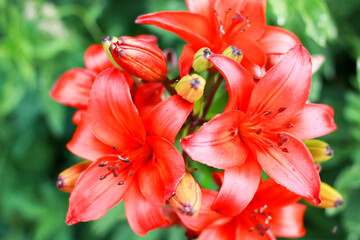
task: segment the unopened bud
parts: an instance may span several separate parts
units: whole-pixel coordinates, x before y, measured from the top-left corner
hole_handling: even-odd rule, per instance
[[[200,187],[196,181],[189,172],[187,172],[179,183],[173,196],[169,200],[170,203],[179,213],[190,216],[195,216],[201,208],[202,199],[202,195]]]
[[[136,39],[136,38],[124,36],[125,37],[120,37],[118,41],[109,45],[109,50],[113,58],[118,65],[126,71],[131,74],[137,77],[147,81],[153,82],[162,81],[167,79],[167,65],[165,57],[162,51],[151,43]]]
[[[339,192],[329,185],[323,182],[321,182],[321,188],[320,192],[321,200],[321,204],[316,207],[325,208],[335,208],[340,206],[343,205],[344,201],[343,198]]]
[[[158,47],[158,40],[156,36],[152,35],[145,34],[141,34],[141,35],[134,36],[135,39],[150,43],[151,44],[157,47]]]
[[[116,37],[110,36],[112,37],[107,36],[105,37],[103,37],[102,42],[104,44],[102,44],[105,51],[108,57],[114,65],[114,66],[118,66],[118,65],[113,58],[109,50],[109,48],[112,43],[116,43],[118,40],[118,38]]]
[[[305,140],[304,142],[311,154],[315,163],[325,162],[333,157],[334,152],[331,148],[326,142],[320,140],[314,139],[310,139],[312,140]]]
[[[223,55],[224,55],[240,63],[241,63],[242,59],[243,59],[243,55],[242,51],[234,46],[229,46],[228,48],[224,50]]]
[[[93,162],[88,161],[84,161],[70,167],[59,174],[56,184],[57,188],[65,192],[71,192],[73,189],[77,180],[82,172],[89,167],[89,165]]]
[[[194,56],[193,66],[192,66],[195,71],[198,72],[202,72],[212,67],[213,65],[208,59],[209,56],[213,54],[212,53],[209,48],[204,47],[204,48],[199,49]]]
[[[192,103],[197,101],[198,100],[202,97],[206,81],[205,80],[205,79],[200,76],[196,74],[192,74],[194,75],[187,75],[182,78],[181,79],[177,84],[175,88],[176,92],[184,99]]]

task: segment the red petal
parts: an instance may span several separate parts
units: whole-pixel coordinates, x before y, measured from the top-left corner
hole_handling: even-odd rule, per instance
[[[207,19],[204,16],[183,11],[163,11],[144,15],[140,16],[136,19],[136,23],[141,24],[151,24],[174,33],[180,37],[186,42],[196,47],[211,46],[210,42],[213,37],[212,29],[208,29],[211,26]]]
[[[250,22],[250,26],[247,30],[242,33],[243,36],[255,40],[259,39],[263,34],[265,30],[266,23],[265,12],[266,4],[266,0],[253,0],[251,1],[247,1],[243,11],[249,18]]]
[[[135,180],[132,185],[128,190],[124,198],[125,209],[128,222],[133,231],[137,234],[142,236],[147,234],[148,231],[154,229],[164,226],[168,225],[168,223],[163,215],[162,208],[153,204],[144,197],[140,191],[138,183]]]
[[[272,26],[266,26],[264,35],[263,35],[259,41],[258,41],[261,47],[266,54],[281,54],[285,53],[296,45],[301,43],[297,36],[291,32],[283,28]]]
[[[237,222],[233,221],[232,222],[222,225],[215,227],[210,227],[203,230],[200,234],[198,240],[220,240],[218,239],[225,240],[235,240],[236,223]]]
[[[72,122],[76,125],[80,124],[82,117],[82,115],[86,115],[87,111],[87,109],[84,110],[82,109],[78,110],[74,113],[74,114],[72,118]]]
[[[265,236],[260,235],[258,230],[256,229],[252,229],[257,226],[257,222],[254,218],[254,222],[253,222],[248,219],[244,219],[244,218],[240,220],[242,221],[238,221],[238,225],[236,231],[236,239],[239,240],[276,240],[276,238],[273,234],[272,232],[272,228],[271,228],[267,231],[266,232]],[[270,223],[271,225],[271,220]]]
[[[222,172],[213,172],[212,175],[214,182],[220,187],[222,186],[224,179],[225,171],[220,171]]]
[[[146,133],[136,108],[133,103],[130,94],[128,85],[126,81],[126,77],[124,73],[116,68],[112,68],[104,71],[96,77],[95,83],[90,95],[89,107],[87,116],[89,125],[92,131],[101,141],[110,146],[116,146],[120,151],[125,152],[133,150],[140,147],[145,140]]]
[[[67,148],[74,154],[80,157],[91,161],[95,161],[99,158],[108,155],[117,154],[114,148],[103,143],[92,133],[83,117],[75,132],[71,141],[67,144]]]
[[[257,65],[261,67],[265,64],[265,54],[258,43],[256,41],[249,38],[246,38],[240,35],[238,35],[234,38],[233,43],[233,45],[242,50],[243,54],[248,60]]]
[[[199,131],[186,137],[181,140],[181,146],[188,154],[194,160],[216,168],[225,169],[242,165],[248,154],[248,149],[246,145],[244,145],[238,134],[237,135],[239,123],[243,120],[244,116],[242,112],[238,111],[231,111],[218,115],[202,126]]]
[[[153,159],[149,160],[147,164],[139,170],[139,182],[141,190],[145,197],[153,203],[161,206],[164,205],[166,200],[171,197],[177,185],[184,175],[185,173],[185,166],[183,157],[177,149],[168,141],[159,137],[147,137],[147,140],[153,150]]]
[[[102,45],[98,44],[93,44],[87,49],[84,55],[84,61],[86,68],[93,71],[97,73],[99,73],[106,69],[114,66],[107,55]]]
[[[181,146],[189,155],[194,160],[216,168],[224,169],[239,166],[244,162],[248,154],[248,148],[243,143],[237,133],[239,124],[244,117],[241,111],[230,111],[225,113],[217,115],[211,120],[203,125],[198,132],[187,136],[181,140]]]
[[[138,110],[140,116],[144,116],[144,115],[152,110],[156,105],[162,101],[162,97],[164,92],[164,87],[162,83],[147,83],[149,84],[145,84],[137,85],[136,87],[134,99],[134,103]]]
[[[177,214],[175,209],[172,206],[168,205],[169,206],[162,207],[162,209],[165,219],[171,224],[169,225],[181,224],[180,220]]]
[[[284,123],[291,119],[300,111],[304,108],[305,103],[308,99],[311,85],[311,61],[310,56],[306,49],[302,45],[298,45],[293,48],[281,59],[279,63],[270,69],[265,75],[256,85],[252,93],[249,105],[248,112],[249,115],[263,114],[267,111],[272,111],[274,114],[268,117],[271,117],[278,114],[270,120],[266,120],[266,124],[272,128]],[[285,111],[279,111],[285,107]]]
[[[219,19],[224,25],[225,34],[230,36],[235,34],[241,36],[255,40],[259,39],[264,32],[265,24],[266,26],[265,15],[265,9],[266,1],[264,0],[241,1],[237,0],[226,0],[226,4],[222,1],[216,1],[215,5],[215,9],[217,13]],[[242,17],[244,18],[244,22],[240,24],[234,26],[232,18],[235,16],[235,13],[241,13]],[[249,18],[249,24],[245,23],[245,18]]]
[[[259,185],[261,176],[261,169],[259,165],[255,159],[250,154],[246,160],[241,166],[228,169],[225,170],[225,173],[223,185],[222,185],[218,195],[211,207],[212,210],[219,212],[225,215],[231,216],[235,216],[241,213],[247,206],[252,199]]]
[[[261,67],[258,65],[249,60],[248,59],[246,56],[244,56],[241,62],[241,65],[252,75],[254,79],[259,80],[265,75],[266,71],[265,67]]]
[[[125,172],[121,172],[119,176],[117,177],[110,175],[100,181],[101,176],[109,172],[106,167],[97,167],[100,163],[107,160],[112,161],[116,159],[116,157],[109,157],[100,159],[88,167],[80,176],[70,196],[69,203],[69,207],[67,215],[66,222],[69,226],[76,223],[93,220],[100,218],[105,215],[108,210],[117,204],[122,198],[131,184],[131,178],[128,178],[123,185],[118,185],[118,182],[124,178]]]
[[[252,90],[254,87],[254,82],[252,76],[237,62],[223,55],[218,54],[214,54],[210,56],[209,55],[209,59],[214,65],[221,73],[224,77],[227,83],[229,95],[229,104],[225,107],[225,111],[234,110],[239,110],[245,112],[251,95]]]
[[[93,84],[96,74],[89,70],[78,68],[74,68],[64,73],[57,81],[51,91],[50,94],[53,99],[62,104],[77,108],[85,108],[88,106],[89,94]]]
[[[177,214],[186,227],[191,229],[195,231],[201,231],[208,227],[214,227],[219,226],[225,224],[233,219],[232,217],[227,217],[223,215],[211,210],[210,207],[215,199],[217,192],[209,190],[202,189],[202,203],[201,208],[196,216],[192,217],[182,214]]]
[[[131,89],[134,84],[135,84],[133,79],[130,74],[124,71],[121,71],[124,76],[127,83],[130,89]]]
[[[336,130],[338,128],[334,122],[334,111],[330,106],[322,104],[306,104],[303,110],[293,119],[290,122],[293,127],[289,128],[283,128],[282,131],[285,131],[302,140],[306,140],[323,136]]]
[[[243,10],[245,2],[246,1],[232,0],[227,0],[223,1],[217,0],[216,1],[214,5],[214,9],[216,12],[220,21],[224,24],[227,22],[225,21],[228,14],[230,13],[230,14],[236,11],[239,11]]]
[[[279,237],[294,238],[299,238],[304,236],[306,232],[303,224],[304,220],[303,218],[307,206],[298,203],[294,203],[275,210],[271,214],[272,219],[271,220],[271,230],[275,235]]]
[[[145,127],[149,136],[159,136],[164,138],[170,141],[170,142],[174,142],[177,134],[183,125],[188,116],[193,108],[193,103],[190,103],[178,95],[174,95],[158,104],[157,106],[152,109],[152,111],[145,115],[142,120]]]
[[[283,151],[280,147],[257,146],[256,154],[259,162],[263,170],[279,184],[285,187],[289,190],[308,199],[310,201],[316,204],[321,202],[320,197],[320,178],[310,153],[302,141],[290,135],[284,133],[282,134],[289,139],[281,147],[287,151]],[[276,139],[270,139],[275,143]],[[277,136],[273,137],[277,138]]]
[[[157,47],[158,47],[158,40],[156,36],[155,35],[141,34],[133,37],[138,40],[139,40],[149,43],[150,43]]]
[[[179,68],[179,72],[181,77],[188,75],[193,64],[194,56],[196,52],[196,50],[189,45],[185,45],[183,49],[183,51],[179,59],[179,64],[178,62]]]
[[[265,13],[265,9],[266,1],[264,0],[240,1],[236,0],[227,0],[226,4],[217,0],[215,8],[219,15],[225,25],[224,27],[226,34],[229,34],[231,39],[231,36],[239,36],[239,40],[241,37],[254,40],[258,40],[263,34],[265,29],[266,24]],[[249,26],[245,22],[234,27],[228,32],[226,32],[228,28],[234,22],[229,17],[228,9],[232,9],[229,16],[234,16],[234,12],[239,12],[243,15],[241,16],[249,18]],[[233,40],[232,43],[236,43]]]
[[[205,17],[208,19],[214,17],[214,4],[216,0],[185,0],[188,10],[192,13],[196,13]]]
[[[269,210],[275,209],[281,207],[300,201],[301,197],[290,191],[277,183],[272,179],[268,179],[261,182],[259,187],[251,203],[249,208],[257,209],[261,208],[266,205]]]
[[[284,55],[282,54],[267,54],[266,57],[266,65],[265,67],[267,72],[270,69],[280,61]]]

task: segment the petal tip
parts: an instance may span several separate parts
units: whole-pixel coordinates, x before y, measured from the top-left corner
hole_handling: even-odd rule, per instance
[[[144,14],[146,15],[141,15],[136,18],[135,22],[136,24],[140,24],[145,23],[143,22],[147,20],[146,19],[149,14]]]
[[[65,223],[70,226],[75,224],[79,222],[78,220],[74,219],[72,215],[69,213],[68,214],[66,218]]]
[[[314,201],[314,202],[316,205],[320,205],[322,201],[321,199],[320,192],[318,196]]]
[[[307,199],[309,201],[315,205],[317,206],[321,204],[322,200],[321,199],[320,193],[316,196],[312,196],[311,198]]]

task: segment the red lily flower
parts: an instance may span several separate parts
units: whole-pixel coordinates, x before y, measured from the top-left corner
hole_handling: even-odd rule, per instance
[[[266,62],[265,54],[283,54],[295,44],[300,43],[297,37],[289,31],[280,28],[270,27],[266,27],[265,10],[266,4],[266,0],[195,0],[185,0],[189,11],[166,11],[153,13],[140,16],[137,18],[136,23],[143,24],[151,24],[176,34],[189,44],[184,47],[183,52],[179,60],[179,67],[181,76],[188,74],[192,64],[194,54],[202,47],[206,47],[210,48],[212,52],[221,54],[228,46],[232,45],[242,50],[244,57],[242,64],[257,78],[260,78],[264,72],[262,68]]]
[[[85,113],[88,106],[89,94],[96,76],[103,71],[114,66],[108,57],[102,45],[98,44],[93,44],[85,51],[84,58],[85,69],[81,68],[74,68],[64,73],[57,81],[50,92],[50,96],[56,101],[62,104],[79,109],[74,115],[73,120],[74,124],[79,124],[82,114]],[[138,90],[135,90],[137,97],[137,102],[141,101],[144,102],[149,102],[149,104],[139,105],[139,109],[142,107],[146,108],[140,112],[145,113],[150,109],[160,102],[160,97],[163,92],[164,86],[157,84],[147,84],[146,88],[154,90],[150,95],[149,90],[145,90],[145,86]],[[149,35],[139,35],[134,37],[139,40],[147,42],[157,46],[157,40],[155,36]],[[130,87],[134,84],[133,80],[129,74],[126,74],[126,80]],[[149,93],[145,96],[141,96],[144,91]],[[147,100],[152,99],[150,102]]]
[[[301,237],[305,234],[305,230],[303,226],[303,215],[307,206],[296,203],[300,198],[274,182],[271,178],[261,183],[253,199],[244,211],[235,216],[221,214],[211,210],[211,204],[216,198],[217,192],[209,190],[202,190],[203,196],[203,200],[202,207],[198,215],[194,217],[190,217],[178,214],[180,218],[186,227],[200,233],[198,240],[214,240],[218,239],[241,240],[245,239],[247,240],[262,239],[273,240],[277,237],[283,237],[296,238]]]
[[[168,223],[163,216],[161,207],[174,191],[177,184],[185,173],[184,161],[181,155],[173,145],[176,136],[187,117],[192,110],[193,104],[189,103],[178,96],[171,97],[163,101],[155,107],[141,119],[135,106],[132,101],[129,88],[126,82],[126,74],[116,68],[109,68],[97,76],[90,94],[89,106],[86,117],[79,125],[72,140],[67,145],[70,151],[83,158],[94,162],[81,174],[69,199],[69,208],[66,221],[69,224],[97,219],[101,217],[112,207],[123,199],[129,223],[136,234],[144,235],[150,230]]]
[[[278,183],[291,191],[308,199],[315,204],[320,203],[320,179],[311,155],[302,140],[314,138],[327,134],[335,130],[336,126],[333,120],[333,111],[329,106],[320,104],[306,104],[309,95],[311,82],[311,59],[306,49],[299,45],[292,49],[282,58],[278,64],[271,68],[259,82],[255,84],[250,74],[238,63],[222,55],[213,55],[208,58],[220,72],[221,71],[227,81],[229,93],[229,102],[225,109],[225,113],[219,114],[201,127],[199,131],[182,139],[181,143],[182,147],[192,159],[216,168],[225,169],[225,178],[224,183],[214,204],[212,209],[229,214],[238,214],[247,206],[256,190],[260,180],[260,166],[272,178]],[[240,191],[247,191],[241,197],[237,196]],[[232,205],[237,205],[237,211],[233,211]]]
[[[62,104],[79,109],[75,114],[73,118],[73,122],[77,125],[80,121],[82,113],[85,113],[88,105],[89,95],[95,78],[99,73],[108,68],[115,67],[112,63],[105,52],[102,45],[98,44],[93,44],[87,48],[84,57],[85,69],[81,68],[74,68],[65,72],[57,81],[50,92],[50,96],[56,101]],[[130,85],[134,83],[129,75],[127,79]]]

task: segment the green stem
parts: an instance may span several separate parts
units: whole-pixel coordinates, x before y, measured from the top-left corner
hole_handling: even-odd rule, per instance
[[[169,81],[170,84],[173,84],[178,82],[181,78],[180,74],[179,76],[176,77],[170,80]]]
[[[218,74],[216,80],[209,97],[206,102],[201,118],[197,117],[199,116],[190,115],[186,124],[184,126],[189,125],[189,129],[188,130],[187,135],[191,134],[195,132],[196,128],[206,122],[205,118],[210,107],[213,101],[215,95],[221,84],[222,80],[223,79],[221,74]],[[184,159],[186,168],[188,165],[189,155],[184,151],[183,151],[182,155]],[[209,74],[210,74],[207,81],[212,82],[216,74],[210,72]]]
[[[221,74],[220,73],[217,77],[215,84],[213,87],[212,91],[207,101],[203,111],[202,116],[200,119],[200,120],[204,121],[208,112],[209,109],[211,105],[215,95],[223,79]]]
[[[192,115],[190,116],[191,120],[189,122],[189,128],[187,134],[188,135],[194,132],[198,124],[199,119],[195,116]],[[184,159],[185,165],[187,168],[188,164],[189,156],[184,150],[182,154],[182,155]]]
[[[162,82],[164,86],[170,95],[172,95],[172,96],[177,94],[176,90],[172,87],[169,79],[166,79],[166,80]]]

